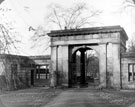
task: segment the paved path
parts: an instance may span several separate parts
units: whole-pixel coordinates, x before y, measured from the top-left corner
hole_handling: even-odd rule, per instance
[[[108,102],[108,101],[101,98],[98,98],[100,97],[95,94],[99,91],[84,89],[71,89],[73,90],[68,90],[63,92],[52,101],[45,106],[43,107],[120,107],[122,106],[113,105],[109,103]]]

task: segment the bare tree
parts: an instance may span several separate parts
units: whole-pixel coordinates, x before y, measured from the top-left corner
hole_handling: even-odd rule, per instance
[[[128,45],[128,52],[132,52],[135,53],[135,43],[132,41],[130,41],[130,45]]]
[[[135,8],[135,0],[124,0],[123,5],[122,3],[121,13],[125,13],[131,17],[132,23],[134,23],[135,22],[134,18],[135,20],[135,14],[134,16]],[[134,52],[135,54],[135,36],[134,38],[135,33],[133,33],[132,37],[130,37],[127,44],[128,44],[127,51],[130,52]],[[129,18],[129,20],[130,20],[130,19]]]
[[[30,27],[29,31],[34,31],[34,36],[33,34],[32,40],[34,41],[34,45],[32,45],[32,48],[39,47],[43,46],[42,41],[43,40],[45,41],[46,39],[46,42],[44,42],[44,51],[48,49],[49,47],[50,42],[50,38],[47,35],[48,32],[53,29],[52,26],[59,30],[68,29],[75,29],[88,26],[92,26],[94,24],[98,22],[94,21],[93,21],[95,17],[99,16],[102,11],[96,10],[93,8],[89,9],[87,8],[85,3],[77,3],[79,4],[74,4],[72,7],[68,8],[63,8],[62,6],[54,4],[49,5],[47,17],[46,15],[45,19],[46,23],[45,28],[46,26],[45,30],[42,26],[40,26],[36,29],[34,29]]]
[[[17,48],[15,44],[16,42],[20,42],[18,41],[14,38],[13,39],[10,32],[7,28],[6,29],[4,25],[0,24],[0,34],[1,32],[0,39],[0,53],[2,54],[6,53],[10,53],[14,50],[17,50]]]
[[[89,19],[91,19],[98,16],[103,11],[96,10],[92,8],[89,10],[87,9],[89,8],[87,8],[85,3],[79,3],[77,4],[76,4],[69,8],[64,8],[59,5],[54,4],[50,6],[49,7],[50,11],[51,10],[49,14],[48,14],[46,19],[48,19],[48,23],[51,23],[49,24],[59,27],[57,28],[61,30],[64,29],[71,29],[85,27],[87,25],[89,26],[96,22],[94,22],[91,20]]]
[[[135,5],[135,0],[125,0],[125,2],[129,3],[129,6],[131,6]]]
[[[19,36],[21,36],[17,34],[19,34],[15,29],[14,22],[15,24],[14,20],[11,20],[8,16],[8,14],[10,14],[12,10],[12,9],[5,7],[1,7],[0,10],[0,54],[7,53],[11,53],[16,51],[16,52],[18,51],[16,45],[14,45],[18,42],[19,42],[21,41],[17,40],[16,35]]]
[[[123,5],[124,9],[125,8],[133,7],[134,9],[135,5],[135,0],[124,0]]]
[[[132,37],[128,42],[128,52],[132,52],[135,53],[135,40],[134,36],[135,32]]]
[[[0,5],[3,1],[5,0],[0,0]]]
[[[31,48],[36,50],[37,49],[40,51],[38,52],[42,52],[42,53],[49,49],[50,41],[50,39],[47,35],[48,31],[45,30],[42,26],[38,26],[37,29],[32,30],[34,31],[33,37],[32,35],[31,40],[32,40],[31,43],[32,44]]]

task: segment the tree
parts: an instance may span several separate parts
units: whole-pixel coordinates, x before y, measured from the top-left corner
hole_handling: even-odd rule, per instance
[[[135,6],[135,0],[124,0],[123,4],[122,4],[124,8],[125,11],[125,9],[131,7],[129,8],[134,8]]]
[[[44,27],[40,26],[36,29],[32,29],[30,26],[30,31],[32,30],[34,31],[34,35],[33,35],[32,39],[34,42],[32,48],[38,47],[38,48],[42,46],[42,47],[44,46],[44,51],[48,49],[50,44],[50,39],[47,35],[48,32],[53,29],[52,27],[53,25],[54,29],[62,30],[65,29],[75,29],[88,26],[91,26],[97,22],[93,21],[95,17],[99,16],[102,11],[96,10],[95,9],[91,7],[91,8],[89,11],[85,3],[77,3],[79,4],[74,4],[72,7],[68,8],[63,8],[62,6],[54,4],[49,5],[47,17],[46,15],[45,20],[46,24],[45,27],[47,28],[42,28]],[[44,45],[43,45],[42,41],[44,40]],[[46,39],[46,43],[45,41]]]
[[[135,4],[135,0],[133,0],[134,5]]]
[[[135,32],[132,37],[128,42],[128,52],[132,52],[135,53],[135,40],[134,36]]]
[[[131,19],[132,20],[128,19],[128,20],[132,21],[133,24],[135,22],[134,18],[135,20],[135,13],[134,15],[135,9],[135,0],[124,0],[124,1],[122,5],[122,11],[120,11],[128,14],[126,15],[129,15]],[[132,37],[130,37],[127,44],[128,44],[127,50],[129,51],[127,52],[135,52],[135,38],[134,37],[135,33],[132,33]],[[134,32],[134,31],[133,30],[133,32]]]
[[[0,0],[0,5],[3,1],[5,0]]]
[[[126,1],[129,5],[130,6],[134,6],[135,4],[135,0],[125,0],[125,3]]]
[[[11,20],[8,15],[9,14],[11,13],[12,9],[5,7],[0,7],[0,54],[8,53],[17,52],[17,48],[15,44],[20,41],[18,39],[17,41],[16,35],[19,36],[15,29],[14,24],[14,20]]]
[[[0,53],[2,54],[7,53],[11,53],[13,48],[16,50],[17,50],[17,47],[15,46],[15,42],[19,42],[14,38],[12,38],[10,33],[12,33],[6,28],[4,28],[6,27],[1,24],[0,25],[0,34],[1,32],[0,39]]]
[[[89,20],[95,17],[99,16],[102,11],[96,10],[92,8],[89,11],[87,8],[85,3],[77,3],[79,4],[74,4],[72,7],[68,8],[64,8],[59,5],[54,4],[49,6],[49,10],[51,10],[47,16],[46,20],[47,19],[48,19],[48,23],[56,27],[61,30],[66,29],[75,29],[87,26],[91,26],[91,25],[96,22],[94,22],[91,20]]]
[[[43,30],[45,29],[41,26],[38,26],[37,29],[34,29],[34,33],[31,39],[32,41],[31,45],[32,44],[31,48],[36,50],[37,48],[38,50],[39,51],[41,52],[42,50],[42,53],[49,49],[50,42],[50,38],[47,36],[47,32],[49,31]]]

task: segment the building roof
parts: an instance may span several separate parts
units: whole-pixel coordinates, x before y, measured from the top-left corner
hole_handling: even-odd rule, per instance
[[[133,52],[125,52],[127,53],[122,53],[121,56],[123,58],[135,58],[135,53]]]
[[[14,62],[19,61],[20,64],[35,64],[35,62],[33,60],[26,56],[17,55],[9,54],[0,54],[0,59],[1,61],[6,60],[13,62],[16,61]]]
[[[28,57],[34,60],[46,59],[50,59],[52,57],[49,55],[42,55],[38,56],[30,56]]]
[[[0,54],[0,58],[10,58],[15,59],[19,58],[28,59],[38,60],[43,59],[50,59],[52,57],[50,55],[46,55],[34,56],[24,56],[20,55],[8,54]]]
[[[18,55],[12,54],[0,54],[0,57],[3,58],[29,58],[26,56]]]
[[[64,36],[82,35],[83,33],[83,35],[92,34],[107,33],[119,32],[122,33],[122,34],[127,41],[128,37],[124,29],[125,28],[120,27],[122,26],[116,25],[118,26],[110,26],[98,27],[84,28],[76,29],[72,29],[58,30],[54,30],[47,34],[51,37]]]

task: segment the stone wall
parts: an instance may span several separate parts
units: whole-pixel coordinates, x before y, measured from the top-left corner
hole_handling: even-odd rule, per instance
[[[51,38],[51,70],[50,68],[51,74],[51,86],[55,86],[59,85],[57,83],[59,79],[55,74],[57,73],[55,72],[62,72],[59,74],[62,74],[61,79],[62,77],[61,85],[65,84],[63,85],[69,86],[70,78],[70,72],[72,72],[70,69],[70,65],[71,57],[73,53],[74,49],[73,51],[72,47],[78,48],[76,47],[80,46],[83,48],[87,48],[92,46],[97,47],[96,50],[98,54],[99,52],[99,60],[100,80],[100,86],[103,87],[108,87],[121,88],[121,82],[120,77],[121,79],[120,72],[120,54],[121,52],[125,52],[126,48],[126,42],[128,38],[123,28],[119,26],[109,26],[107,27],[100,27],[90,28],[72,29],[60,30],[52,31],[49,33],[48,34]]]
[[[2,90],[13,90],[23,88],[30,87],[31,85],[31,70],[34,70],[35,68],[35,63],[27,57],[23,56],[9,55],[3,54],[1,55],[0,56],[0,85],[1,83],[0,88]]]
[[[122,53],[121,56],[121,80],[122,84],[121,82],[122,88],[127,89],[135,89],[135,80],[129,81],[129,64],[135,64],[135,54],[133,53]]]

